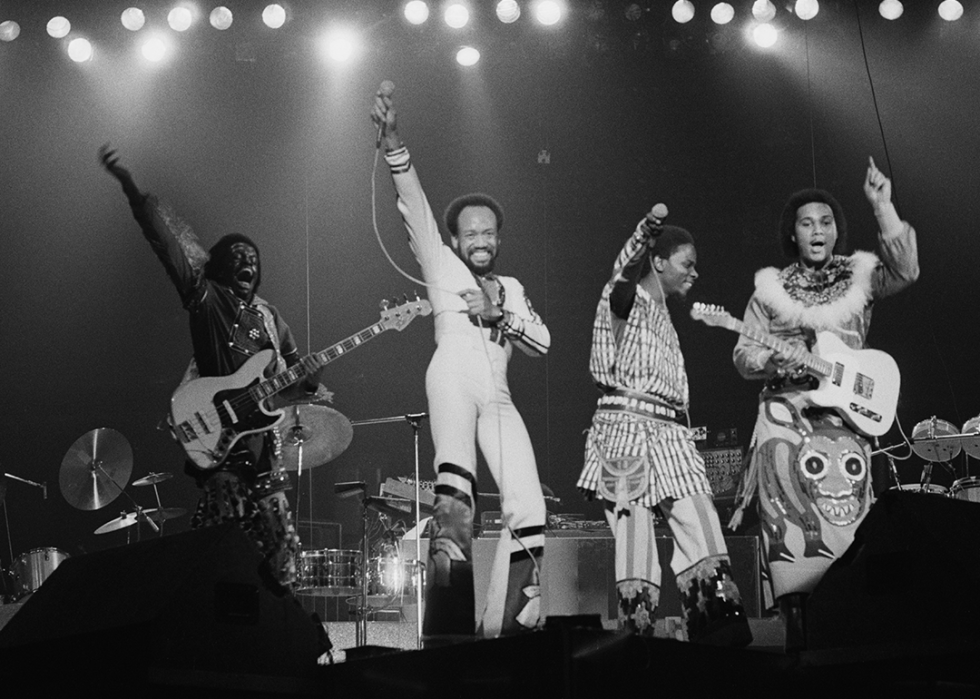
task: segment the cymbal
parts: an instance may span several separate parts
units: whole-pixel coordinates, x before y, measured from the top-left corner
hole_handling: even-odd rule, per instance
[[[163,472],[161,473],[151,473],[144,477],[133,482],[132,485],[137,487],[144,486],[154,485],[167,480],[174,476],[170,473]]]
[[[299,471],[301,457],[303,470],[325,464],[342,454],[350,444],[353,436],[353,429],[349,420],[339,412],[326,406],[311,404],[293,404],[285,409],[286,416],[279,428],[283,443],[283,464],[286,471]]]
[[[139,518],[139,513],[134,512],[120,514],[120,516],[106,523],[95,530],[94,534],[102,534],[122,529],[136,524]],[[160,522],[178,517],[186,514],[186,509],[182,508],[142,509],[142,514],[155,522]]]
[[[67,502],[78,509],[87,510],[97,510],[109,504],[121,494],[132,473],[133,455],[131,446],[123,435],[111,428],[97,428],[85,434],[73,443],[63,458],[59,476],[60,489]]]

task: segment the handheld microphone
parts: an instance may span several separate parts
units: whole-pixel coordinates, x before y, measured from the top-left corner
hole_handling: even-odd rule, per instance
[[[390,98],[393,94],[395,87],[394,83],[388,79],[381,82],[378,93],[383,97]],[[384,121],[380,121],[378,125],[378,129],[376,137],[376,149],[380,148],[385,126]]]
[[[665,204],[661,203],[657,203],[652,208],[645,218],[643,225],[647,233],[651,236],[659,236],[663,228],[663,220],[668,214],[668,210]]]

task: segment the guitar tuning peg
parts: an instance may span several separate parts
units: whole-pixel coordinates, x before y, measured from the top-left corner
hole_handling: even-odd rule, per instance
[[[403,302],[404,304],[408,304],[409,303],[409,299],[407,294],[403,295]]]
[[[388,299],[382,299],[382,300],[379,305],[380,305],[381,310],[385,311],[389,309],[390,303]]]

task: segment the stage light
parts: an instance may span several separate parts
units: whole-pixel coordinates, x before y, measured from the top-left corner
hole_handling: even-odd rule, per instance
[[[673,5],[671,9],[671,15],[676,22],[683,24],[692,20],[695,13],[694,5],[688,0],[677,0]]]
[[[81,63],[91,60],[93,56],[93,48],[91,44],[87,39],[81,38],[75,38],[69,42],[67,51],[69,56],[74,62]]]
[[[18,23],[11,20],[0,22],[0,41],[10,42],[16,39],[19,35],[20,31],[20,27]]]
[[[752,13],[754,18],[760,22],[765,23],[771,22],[775,18],[776,12],[776,8],[770,0],[754,0],[752,7]]]
[[[455,3],[448,6],[444,13],[444,20],[446,24],[452,28],[457,29],[464,27],[469,22],[469,11],[463,4]]]
[[[550,26],[556,24],[562,19],[563,11],[562,6],[554,0],[538,0],[534,5],[533,10],[535,17],[539,23],[546,26]]]
[[[938,7],[938,13],[943,20],[950,21],[958,20],[963,15],[963,7],[961,3],[956,0],[943,0]]]
[[[212,27],[220,31],[226,30],[231,27],[233,20],[233,15],[231,10],[224,6],[220,6],[213,9],[209,16],[209,21]]]
[[[882,17],[889,20],[893,20],[897,19],[902,15],[904,8],[900,0],[882,0],[879,6],[879,12]]]
[[[429,6],[422,0],[412,0],[404,6],[403,13],[407,21],[415,25],[419,25],[423,23],[428,19],[429,13]]]
[[[135,32],[141,29],[145,24],[145,16],[142,10],[136,7],[129,7],[121,14],[121,23],[127,30]]]
[[[160,62],[167,56],[167,46],[161,38],[157,37],[152,37],[143,43],[141,48],[141,52],[144,58],[152,62]]]
[[[167,19],[169,25],[174,31],[183,32],[190,28],[193,21],[193,15],[189,7],[183,6],[173,8],[168,14]]]
[[[774,26],[768,23],[761,23],[753,28],[752,33],[753,39],[758,46],[762,48],[768,48],[773,46],[776,42],[778,38],[778,34]]]
[[[734,17],[734,9],[730,3],[722,2],[714,5],[710,13],[710,17],[716,24],[723,25],[729,23]]]
[[[282,27],[286,20],[286,11],[281,5],[275,4],[270,4],[263,9],[262,16],[263,22],[269,27],[273,29],[277,29]]]
[[[68,35],[71,29],[70,21],[66,18],[61,16],[57,16],[48,21],[47,26],[46,25],[47,33],[53,38],[60,39]]]
[[[351,29],[344,27],[336,27],[329,31],[324,40],[324,46],[327,56],[333,61],[337,63],[344,63],[350,60],[357,50],[358,46],[358,40],[357,36]]]
[[[520,17],[521,11],[520,7],[516,0],[500,0],[496,6],[496,14],[499,20],[504,23],[513,23]]]
[[[818,14],[819,10],[819,4],[818,0],[797,0],[794,9],[796,15],[801,19],[805,21],[810,20]]]
[[[456,58],[457,62],[462,66],[466,66],[467,67],[475,65],[480,59],[480,54],[478,50],[472,47],[464,46],[457,51]]]

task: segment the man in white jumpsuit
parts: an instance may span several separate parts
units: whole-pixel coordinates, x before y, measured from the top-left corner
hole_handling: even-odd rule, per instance
[[[435,512],[430,531],[423,638],[431,642],[474,634],[475,621],[472,550],[472,527],[476,490],[476,442],[481,450],[500,491],[503,527],[493,566],[479,634],[489,638],[537,628],[540,618],[540,579],[546,511],[532,447],[524,422],[511,399],[505,371],[514,345],[533,357],[546,354],[550,343],[549,330],[533,310],[518,279],[493,273],[504,215],[497,201],[484,194],[463,195],[450,204],[444,216],[452,247],[445,245],[408,153],[398,133],[396,114],[390,93],[379,91],[371,115],[382,136],[410,246],[420,265],[435,318],[436,350],[427,370],[426,385],[437,472]]]

